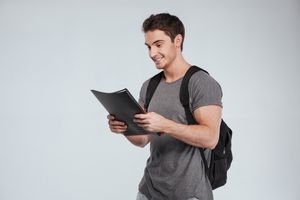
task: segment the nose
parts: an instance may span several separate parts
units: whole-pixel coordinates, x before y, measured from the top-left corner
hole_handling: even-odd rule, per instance
[[[153,59],[157,54],[157,53],[156,49],[152,47],[152,48],[149,49],[149,56]]]

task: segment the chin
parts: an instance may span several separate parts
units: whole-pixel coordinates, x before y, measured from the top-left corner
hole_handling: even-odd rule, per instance
[[[156,68],[159,69],[164,69],[164,66],[157,66],[156,64]]]
[[[165,65],[155,65],[157,69],[164,69],[165,67]]]

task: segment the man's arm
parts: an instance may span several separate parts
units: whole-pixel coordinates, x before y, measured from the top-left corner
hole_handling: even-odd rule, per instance
[[[194,146],[212,149],[216,146],[219,136],[220,122],[221,124],[222,109],[220,106],[214,105],[207,106],[201,107],[194,111],[194,117],[198,124],[196,125],[190,125],[180,124],[173,121],[165,118],[157,113],[152,112],[145,114],[140,114],[134,116],[136,117],[135,122],[137,123],[146,130],[154,132],[162,132],[168,134],[177,139]]]
[[[152,136],[148,135],[135,135],[131,136],[125,136],[131,143],[135,145],[141,147],[145,147],[150,141],[150,137]]]
[[[127,127],[127,125],[123,122],[115,120],[115,117],[112,115],[108,115],[107,117],[109,121],[108,120],[110,130],[114,133],[121,134],[122,134],[126,131]],[[132,136],[125,136],[131,143],[137,146],[142,147],[146,146],[149,143],[150,139],[150,135],[134,135]]]

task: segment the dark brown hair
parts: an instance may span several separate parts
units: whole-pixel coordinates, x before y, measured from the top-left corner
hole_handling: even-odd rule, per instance
[[[185,33],[184,25],[183,24],[177,16],[171,15],[168,13],[162,13],[158,14],[153,14],[144,21],[143,24],[142,29],[144,33],[158,29],[159,30],[163,31],[170,37],[172,42],[174,42],[175,37],[179,34],[183,35],[182,36],[182,39],[181,50],[183,50],[183,44]]]

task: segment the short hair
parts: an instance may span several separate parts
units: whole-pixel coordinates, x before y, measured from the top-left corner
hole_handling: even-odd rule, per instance
[[[174,42],[175,37],[179,34],[183,35],[182,36],[181,51],[183,50],[183,44],[185,33],[185,31],[184,26],[182,22],[177,16],[171,15],[168,13],[162,13],[158,14],[153,14],[144,21],[143,24],[142,29],[144,33],[148,32],[149,31],[158,30],[156,29],[166,32],[164,33],[170,37],[172,42]]]

